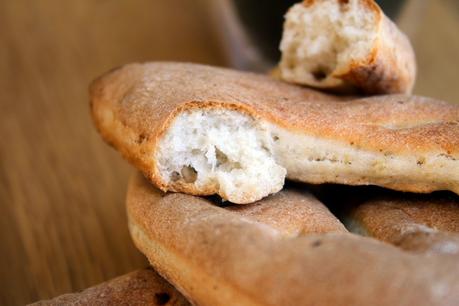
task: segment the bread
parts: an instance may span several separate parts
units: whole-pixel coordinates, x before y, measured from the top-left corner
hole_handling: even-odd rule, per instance
[[[36,302],[32,305],[40,306],[53,305],[96,305],[100,306],[105,305],[150,305],[159,306],[163,305],[174,306],[185,306],[190,305],[185,298],[166,281],[162,278],[151,268],[146,268],[116,278],[85,290],[79,293],[65,294],[50,300]]]
[[[218,207],[208,199],[177,193],[163,193],[152,186],[140,174],[131,181],[127,198],[127,207],[130,232],[136,245],[148,258],[153,266],[185,295],[199,305],[411,305],[455,305],[459,299],[459,258],[450,256],[422,255],[404,251],[385,243],[345,232],[341,224],[313,197],[305,191],[285,189],[276,195],[246,206],[230,207]],[[295,222],[293,232],[291,226],[285,225],[290,219],[303,219],[302,224]],[[269,207],[269,218],[263,217],[265,202]],[[312,226],[316,222],[317,214],[321,220]],[[287,202],[290,208],[283,209]],[[320,228],[327,223],[327,229]]]
[[[455,197],[445,198],[437,196],[389,195],[370,199],[351,209],[347,218],[347,226],[354,231],[394,244],[403,249],[415,252],[444,254],[459,257],[459,201]]]
[[[132,64],[112,71],[93,82],[90,91],[93,119],[103,138],[117,149],[160,189],[199,195],[217,194],[234,203],[250,203],[281,190],[285,178],[315,184],[328,182],[353,185],[373,184],[404,191],[423,192],[446,189],[459,193],[459,107],[445,102],[421,97],[394,95],[355,99],[338,97],[284,83],[265,76],[200,65],[199,64],[161,63]]]
[[[306,0],[301,3],[295,4],[286,15],[282,40],[280,46],[282,53],[280,64],[281,77],[287,81],[311,86],[324,89],[345,90],[349,91],[353,88],[368,94],[382,94],[411,93],[414,84],[416,73],[416,64],[414,52],[408,39],[384,14],[377,4],[372,0]]]

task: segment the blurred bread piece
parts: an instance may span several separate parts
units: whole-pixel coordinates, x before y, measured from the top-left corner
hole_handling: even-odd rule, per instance
[[[163,305],[174,306],[190,306],[188,302],[179,292],[160,276],[151,268],[140,270],[124,275],[77,293],[65,294],[50,300],[36,302],[31,305],[40,306],[63,305],[145,305],[159,306]]]
[[[409,251],[424,253],[432,253],[447,254],[459,257],[459,202],[457,198],[452,196],[450,198],[435,196],[394,195],[368,200],[352,209],[347,216],[347,226],[356,232],[388,242]]]
[[[323,215],[326,208],[306,191],[285,189],[277,194],[253,204],[236,207],[236,211],[223,207],[219,207],[207,199],[178,193],[162,193],[139,174],[134,177],[130,185],[127,198],[128,217],[131,235],[136,245],[148,258],[153,266],[192,301],[199,305],[386,305],[454,305],[459,298],[459,261],[457,257],[422,256],[400,250],[388,244],[347,233],[331,214]],[[303,224],[294,221],[292,226],[281,225],[300,218]],[[270,214],[263,210],[266,202],[269,206]],[[239,214],[247,209],[250,213]],[[326,223],[329,231],[322,228]],[[287,202],[288,210],[283,209]]]
[[[296,4],[286,13],[282,40],[280,46],[282,57],[280,63],[281,78],[287,81],[323,89],[331,89],[339,91],[350,91],[354,89],[367,94],[381,94],[410,93],[414,85],[416,73],[416,64],[414,52],[408,39],[382,11],[378,5],[372,0],[306,0],[301,3]]]
[[[96,125],[105,140],[117,149],[160,189],[199,195],[217,194],[234,203],[250,203],[282,189],[285,178],[315,184],[327,182],[354,185],[372,184],[403,191],[426,192],[445,189],[459,193],[459,106],[428,98],[400,95],[392,95],[355,99],[339,97],[288,84],[263,75],[193,64],[156,62],[144,64],[131,64],[110,72],[93,82],[90,91],[93,118]]]

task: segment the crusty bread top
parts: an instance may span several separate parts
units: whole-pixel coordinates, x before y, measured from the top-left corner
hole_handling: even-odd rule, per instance
[[[147,256],[159,271],[164,271],[164,275],[176,285],[192,290],[195,300],[204,305],[230,303],[242,305],[438,305],[453,305],[459,298],[459,267],[457,258],[415,255],[374,240],[345,233],[311,234],[287,237],[264,223],[254,222],[215,205],[203,198],[182,194],[165,194],[154,188],[138,174],[131,183],[128,194],[127,203],[131,233],[136,244]],[[285,202],[280,196],[278,206]],[[263,205],[265,198],[257,205]],[[202,280],[198,284],[192,280]]]
[[[32,304],[37,306],[54,305],[147,305],[158,306],[162,305],[175,306],[183,306],[190,305],[186,299],[174,288],[151,268],[146,268],[116,278],[85,290],[78,293],[65,294],[51,300],[41,301]]]
[[[172,118],[180,111],[196,107],[214,107],[236,109],[268,120],[290,129],[300,131],[309,135],[339,141],[365,150],[386,152],[388,154],[443,154],[453,159],[459,158],[459,107],[442,101],[421,97],[398,95],[393,95],[354,99],[338,97],[295,86],[261,75],[193,64],[156,62],[143,64],[130,64],[109,72],[92,83],[90,90],[93,117],[100,131],[107,141],[117,145],[117,141],[110,132],[115,122],[126,127],[138,136],[138,141],[144,143],[144,148],[151,147],[164,131]]]

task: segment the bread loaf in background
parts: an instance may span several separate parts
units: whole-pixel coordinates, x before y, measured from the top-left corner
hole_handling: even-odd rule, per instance
[[[77,293],[65,294],[50,300],[40,301],[30,305],[39,306],[68,305],[143,305],[160,306],[164,305],[173,306],[190,306],[189,302],[173,287],[151,268],[146,268],[116,278]]]
[[[289,82],[306,85],[322,89],[340,91],[356,91],[368,94],[382,94],[411,93],[416,77],[416,64],[414,52],[408,39],[384,13],[373,0],[306,0],[301,3],[296,4],[286,13],[282,40],[280,46],[282,57],[279,65],[281,78]]]
[[[459,259],[459,202],[457,198],[451,195],[449,197],[436,195],[423,196],[419,195],[408,195],[393,194],[389,195],[370,197],[349,210],[346,215],[346,225],[354,231],[366,236],[370,236],[395,245],[405,250],[425,254],[441,254],[453,256]]]

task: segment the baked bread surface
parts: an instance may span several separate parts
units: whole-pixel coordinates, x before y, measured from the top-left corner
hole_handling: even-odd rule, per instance
[[[431,195],[394,195],[375,196],[350,209],[347,218],[349,222],[348,227],[363,234],[388,242],[406,250],[421,253],[431,253],[448,255],[459,258],[459,199],[452,195],[447,196]]]
[[[166,281],[151,268],[146,268],[141,270],[135,271],[108,281],[85,290],[81,292],[62,295],[50,300],[45,300],[37,302],[31,305],[40,306],[65,305],[142,305],[160,306],[162,305],[175,306],[186,306],[190,305],[186,299]]]
[[[348,233],[332,215],[324,219],[324,206],[306,191],[296,190],[286,190],[256,203],[237,207],[235,212],[224,207],[219,207],[207,199],[183,194],[165,194],[153,187],[140,175],[136,175],[131,182],[127,199],[127,206],[130,230],[135,244],[148,258],[153,266],[188,297],[200,305],[454,305],[459,298],[459,266],[457,257],[419,254],[404,251],[385,243]],[[293,236],[291,228],[285,231],[279,229],[279,224],[298,214],[302,215],[304,225],[296,224],[298,229],[307,227],[307,231],[295,230]],[[265,201],[269,204],[271,218],[279,221],[261,222]],[[328,230],[321,229],[321,225],[308,226],[314,222],[315,211],[321,211],[322,220],[318,224],[327,225]],[[285,211],[282,206],[287,205],[307,206],[307,209]],[[239,209],[250,210],[252,206],[254,210],[250,216],[238,213]],[[295,201],[289,204],[293,192]]]

